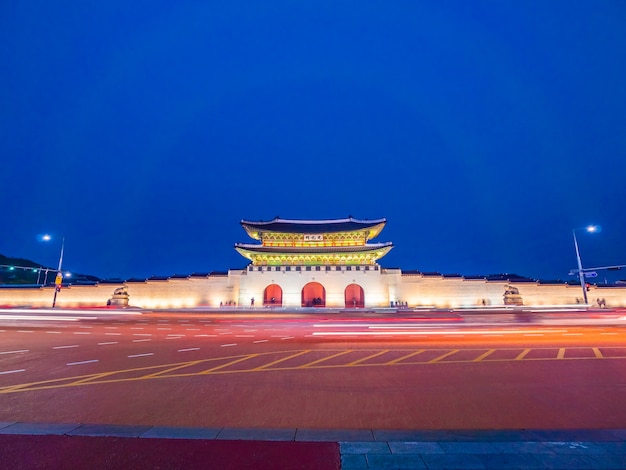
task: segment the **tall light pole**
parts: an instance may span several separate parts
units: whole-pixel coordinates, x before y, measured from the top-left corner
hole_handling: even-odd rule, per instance
[[[576,253],[577,259],[578,271],[580,283],[583,293],[584,304],[588,304],[587,292],[584,271],[582,265],[579,248],[576,236],[576,231],[581,229],[573,229],[573,235]],[[593,233],[598,231],[600,227],[591,225],[584,228],[587,232]]]
[[[53,309],[56,304],[57,295],[61,288],[63,278],[62,269],[62,265],[64,250],[64,236],[62,239],[62,243],[59,261],[58,265],[57,274],[55,280],[55,288],[52,306]]]

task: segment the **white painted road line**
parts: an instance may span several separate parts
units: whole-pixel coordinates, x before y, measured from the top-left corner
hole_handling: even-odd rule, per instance
[[[217,337],[217,335],[211,334],[197,334],[193,336],[197,337]]]
[[[117,333],[107,332],[109,333],[105,333],[105,335],[119,335],[117,336],[121,335],[121,333]]]
[[[142,353],[144,354],[129,355],[128,358],[133,358],[140,357],[151,356],[155,354],[153,353]]]
[[[151,341],[151,339],[149,338],[145,339],[138,339],[132,341],[134,342],[142,342]]]
[[[51,334],[59,334],[62,332],[58,331],[47,331],[44,333]]]
[[[138,333],[134,333],[133,336],[152,336],[152,334]]]
[[[118,342],[101,342],[96,344],[100,345],[109,345],[118,344]]]
[[[34,333],[34,331],[32,330],[19,330],[16,332],[21,333]]]
[[[87,360],[85,361],[73,362],[65,364],[68,366],[79,365],[83,364],[92,363],[98,362],[98,360]]]
[[[1,371],[0,374],[0,375],[7,374],[22,372],[26,371],[24,370],[26,369],[20,369],[18,370]]]
[[[0,352],[0,355],[5,354],[9,354],[22,353],[29,352],[29,350],[15,350],[13,351],[8,351]]]
[[[89,335],[92,333],[90,332],[73,332],[73,334],[78,335]]]
[[[52,348],[55,349],[61,349],[72,348],[76,348],[80,346],[78,345],[67,345],[65,346],[57,346]]]
[[[235,346],[238,344],[234,343],[230,343],[228,344],[222,344],[221,347],[224,347]]]
[[[252,343],[261,343],[270,341],[266,339],[265,339],[263,340],[257,340]]]
[[[193,351],[199,350],[201,348],[188,348],[186,349],[179,349],[178,352],[182,352]]]

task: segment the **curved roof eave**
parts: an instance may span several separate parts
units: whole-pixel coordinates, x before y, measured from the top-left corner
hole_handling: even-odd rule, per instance
[[[368,230],[369,234],[368,239],[372,239],[378,235],[384,227],[387,221],[383,218],[370,220],[358,219],[351,217],[340,219],[324,219],[318,220],[296,219],[282,219],[277,217],[270,221],[255,221],[241,220],[241,224],[251,238],[260,240],[260,233],[265,232],[292,233],[318,233],[344,231],[353,231]]]

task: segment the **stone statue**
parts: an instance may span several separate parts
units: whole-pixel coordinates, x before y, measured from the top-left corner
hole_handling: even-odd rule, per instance
[[[523,300],[518,288],[507,284],[505,285],[504,300],[504,305],[515,305],[519,306],[523,305]]]
[[[107,306],[128,307],[129,303],[129,297],[128,290],[127,286],[123,286],[115,289],[111,298],[107,302]]]

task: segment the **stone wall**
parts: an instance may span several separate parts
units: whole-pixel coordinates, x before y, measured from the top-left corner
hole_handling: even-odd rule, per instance
[[[365,294],[365,307],[389,307],[391,303],[406,303],[408,307],[427,306],[450,308],[504,305],[504,292],[511,286],[517,291],[523,304],[527,306],[574,305],[582,302],[582,291],[580,286],[563,284],[543,284],[536,282],[522,282],[488,281],[484,279],[465,279],[461,277],[432,276],[421,274],[403,274],[400,269],[308,271],[304,270],[298,271],[263,271],[232,270],[222,275],[120,283],[101,283],[96,285],[63,287],[57,297],[57,307],[104,307],[117,288],[126,286],[129,294],[129,305],[148,309],[171,308],[250,306],[250,298],[255,297],[255,306],[262,306],[264,288],[271,284],[279,284],[283,290],[283,306],[300,307],[302,288],[309,282],[318,282],[324,286],[326,293],[326,307],[345,307],[344,292],[347,285],[354,283],[363,287]],[[54,294],[54,287],[5,288],[0,288],[0,306],[51,307]],[[591,286],[587,294],[591,305],[604,301],[607,307],[626,307],[626,286]]]

